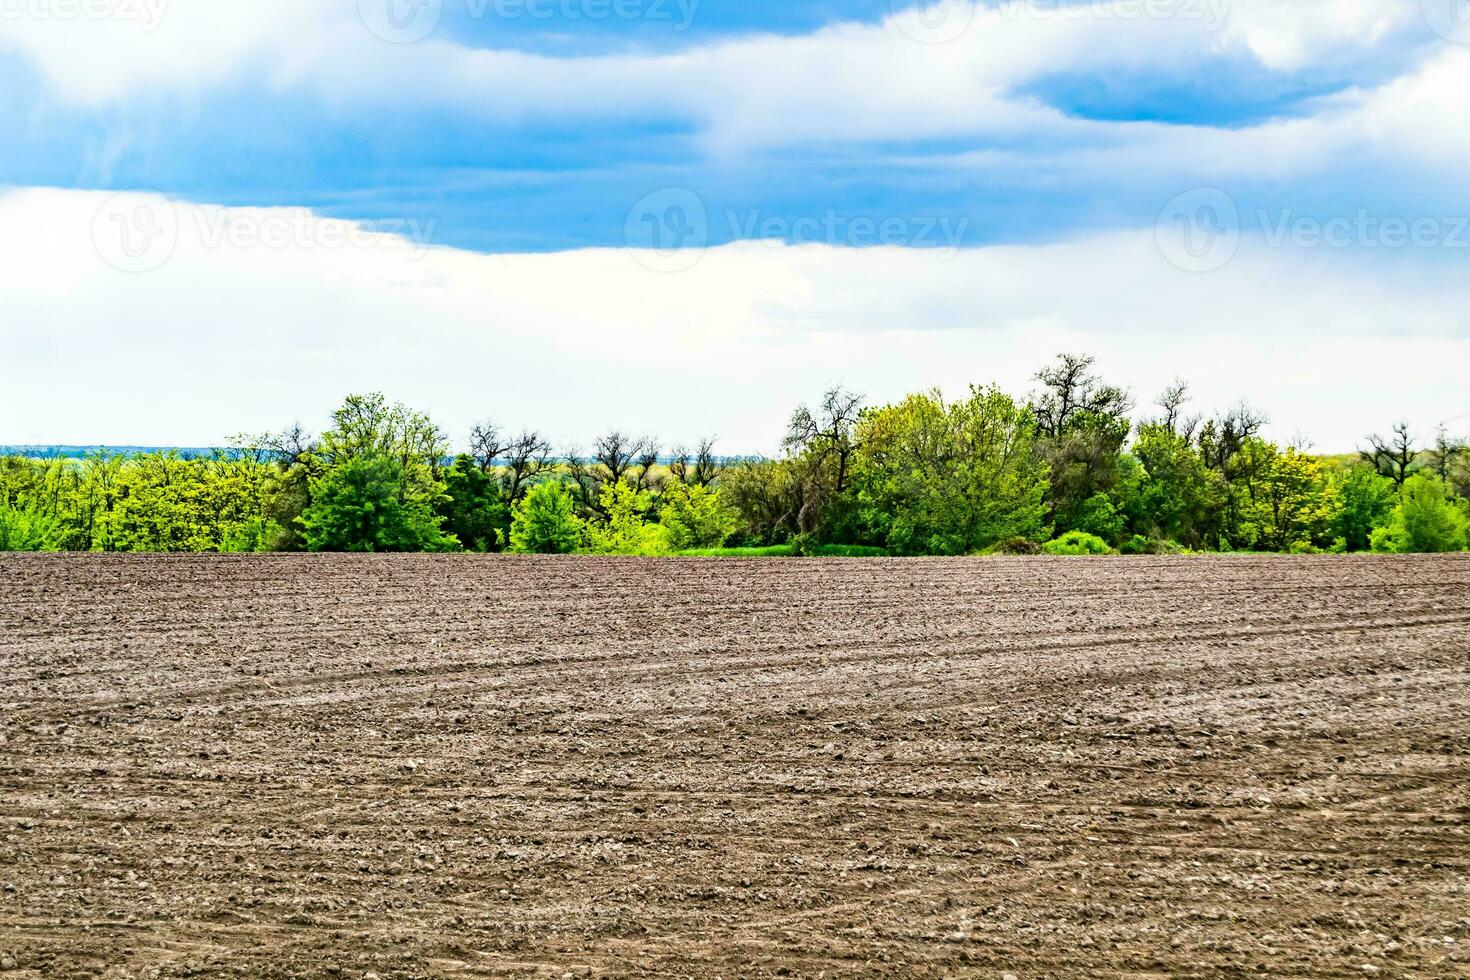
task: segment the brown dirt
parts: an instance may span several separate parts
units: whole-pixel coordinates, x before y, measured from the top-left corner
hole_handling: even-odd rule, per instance
[[[1470,558],[1213,558],[742,562],[467,558],[158,558],[21,556],[0,560],[0,964],[11,977],[587,975],[1169,975],[1470,976]]]

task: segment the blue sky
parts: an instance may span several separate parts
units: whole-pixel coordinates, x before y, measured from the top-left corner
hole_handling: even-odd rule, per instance
[[[0,184],[153,190],[196,201],[249,205],[302,205],[336,217],[435,221],[442,244],[488,251],[539,251],[623,243],[627,209],[652,189],[686,186],[702,196],[713,213],[754,211],[791,222],[834,210],[846,216],[968,216],[965,243],[1056,240],[1080,229],[1148,222],[1177,187],[1194,186],[1186,167],[1151,181],[1100,168],[1055,179],[1043,170],[1059,155],[1096,152],[1129,142],[1127,124],[1244,131],[1277,119],[1309,119],[1325,101],[1381,85],[1411,71],[1443,43],[1422,17],[1379,16],[1384,22],[1317,39],[1310,24],[1274,28],[1308,52],[1273,62],[1227,26],[1214,26],[1211,0],[1159,6],[1169,17],[1102,20],[1081,15],[1095,5],[1035,3],[988,8],[994,23],[970,32],[1075,35],[1062,49],[1076,59],[1047,62],[1049,45],[1038,45],[1037,61],[997,70],[983,88],[1038,117],[1038,124],[991,129],[982,120],[917,127],[876,124],[872,132],[802,138],[799,117],[767,137],[760,118],[737,121],[752,132],[721,136],[721,96],[742,101],[741,82],[777,82],[753,77],[762,54],[730,73],[668,69],[668,84],[691,89],[668,100],[635,96],[611,110],[577,111],[576,83],[546,106],[520,111],[499,106],[476,113],[455,79],[419,78],[386,66],[414,59],[404,48],[441,47],[459,57],[506,51],[534,52],[545,71],[526,71],[528,87],[563,68],[607,58],[720,60],[722,50],[806,44],[808,49],[766,56],[773,65],[800,64],[790,95],[799,104],[805,87],[832,86],[810,111],[832,106],[861,118],[863,86],[841,98],[861,62],[834,59],[870,50],[874,41],[840,36],[861,31],[918,53],[892,62],[910,70],[970,45],[981,75],[993,45],[966,37],[928,45],[883,28],[896,7],[888,1],[735,3],[706,0],[576,0],[444,0],[434,31],[414,45],[384,43],[351,17],[352,0],[321,46],[352,44],[363,52],[362,71],[384,73],[366,86],[313,80],[308,65],[289,83],[273,78],[272,53],[284,64],[312,55],[272,51],[270,36],[236,54],[240,68],[222,78],[177,77],[166,84],[132,83],[120,64],[117,78],[101,80],[102,94],[80,100],[23,52],[3,58],[0,120],[10,138],[0,165]],[[1267,205],[1300,197],[1296,182],[1238,173],[1216,175],[1244,197]],[[1343,188],[1375,184],[1378,194],[1399,198],[1405,167],[1366,172],[1341,159],[1332,178]],[[158,42],[158,59],[171,56],[168,33],[187,0],[174,0],[141,43]],[[780,93],[760,91],[751,113],[780,112]],[[1005,163],[981,169],[956,160],[985,152],[1006,156]],[[715,242],[737,237],[726,220],[714,221]],[[400,7],[412,16],[415,0],[363,0]],[[1110,57],[1085,46],[1117,44]],[[811,61],[826,49],[835,57],[824,65]],[[942,78],[931,98],[946,98]],[[192,40],[185,23],[176,43]]]
[[[467,256],[561,256],[583,248],[627,252],[670,243],[695,250],[757,241],[826,249],[834,270],[868,247],[940,253],[1050,248],[1079,261],[1077,248],[1115,236],[1156,237],[1173,201],[1202,189],[1224,192],[1242,248],[1292,249],[1323,275],[1323,296],[1339,275],[1360,283],[1436,282],[1465,271],[1453,224],[1470,206],[1463,168],[1470,146],[1470,19],[1461,0],[1003,0],[730,2],[726,0],[99,0],[102,16],[68,16],[70,0],[2,0],[0,13],[0,182],[16,201],[40,191],[95,203],[114,191],[157,196],[174,208],[303,209],[315,220],[349,219],[389,233],[419,228],[424,244]],[[982,295],[969,304],[913,302],[902,329],[1018,330]],[[1386,315],[1379,332],[1461,340],[1466,330],[1447,300],[1441,316]],[[1405,246],[1382,241],[1382,222],[1435,223]],[[1048,313],[1043,295],[1027,321],[1086,336],[1087,325]],[[851,326],[782,307],[775,320],[838,333]],[[107,269],[78,281],[103,304],[121,288]],[[176,309],[159,276],[125,292]],[[1122,361],[1136,341],[1107,334],[1089,345]],[[1353,225],[1349,238],[1325,248],[1311,233],[1335,222]],[[70,318],[43,310],[24,329],[31,340]],[[754,279],[731,288],[766,292],[787,259]],[[1147,297],[1098,296],[1099,309],[1148,305]],[[837,364],[826,373],[866,376],[875,366]],[[97,432],[47,433],[39,435],[97,442]]]

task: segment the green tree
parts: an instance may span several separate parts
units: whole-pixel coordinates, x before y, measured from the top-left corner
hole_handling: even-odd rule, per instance
[[[550,481],[535,485],[523,498],[514,504],[510,535],[512,551],[524,554],[567,554],[576,551],[582,543],[583,523],[574,513],[575,505],[565,486],[558,482]]]
[[[1160,537],[1198,547],[1204,537],[1210,511],[1218,498],[1220,482],[1185,436],[1162,424],[1147,424],[1141,428],[1130,453],[1142,467],[1141,477],[1128,480],[1121,505],[1133,532],[1150,537]]]
[[[827,391],[817,409],[813,410],[803,403],[791,416],[783,443],[791,473],[796,476],[797,507],[794,517],[794,535],[832,538],[842,536],[848,530],[845,511],[854,458],[857,452],[863,396],[838,386]],[[841,527],[827,527],[835,518]]]
[[[1070,510],[1068,518],[1064,523],[1059,520],[1058,528],[1065,526],[1070,529],[1113,543],[1119,542],[1124,534],[1125,519],[1108,493],[1099,491]]]
[[[472,456],[460,455],[445,475],[445,495],[438,508],[448,532],[454,535],[468,550],[480,552],[499,551],[502,546],[501,535],[510,518],[510,512],[505,503],[500,484],[489,470],[481,467]]]
[[[1393,509],[1387,524],[1372,534],[1373,551],[1401,553],[1437,553],[1465,550],[1467,542],[1467,522],[1465,514],[1453,499],[1446,484],[1432,473],[1420,472],[1408,477],[1403,484],[1399,504]]]
[[[311,482],[312,503],[300,517],[307,544],[310,551],[355,552],[408,552],[456,550],[460,543],[451,535],[444,534],[440,519],[428,498],[403,498],[403,468],[398,459],[364,454],[352,456]]]
[[[998,389],[972,388],[968,399],[948,405],[937,392],[911,396],[901,403],[865,413],[857,434],[858,447],[853,460],[853,479],[867,540],[852,543],[881,545],[898,554],[966,554],[1014,537],[1049,538],[1045,520],[1046,466],[1033,451],[1034,415]]]
[[[749,541],[764,545],[784,544],[797,534],[796,520],[803,506],[803,482],[800,464],[791,458],[776,459],[747,459],[725,469],[721,476],[722,496],[739,515],[739,532]]]
[[[266,518],[256,517],[248,520],[227,530],[222,539],[219,550],[224,553],[249,554],[271,552],[281,538],[282,530],[275,522]]]
[[[355,458],[388,459],[397,464],[400,482],[397,498],[406,506],[426,501],[434,503],[443,495],[443,463],[449,453],[448,443],[442,431],[425,415],[398,403],[389,404],[381,393],[349,396],[333,414],[333,426],[324,433],[314,453],[326,466],[339,466]]]
[[[739,515],[724,502],[721,491],[699,483],[671,482],[664,489],[661,501],[660,522],[668,533],[670,546],[677,551],[701,548],[715,548],[723,546],[739,526]]]
[[[1332,534],[1341,539],[1346,550],[1352,552],[1370,549],[1372,532],[1377,528],[1385,525],[1396,501],[1394,482],[1366,465],[1357,465],[1343,468],[1333,479],[1336,508],[1332,523]]]
[[[1132,428],[1128,415],[1133,403],[1126,390],[1106,383],[1094,373],[1095,358],[1065,354],[1035,376],[1044,386],[1032,399],[1031,410],[1036,418],[1036,451],[1047,464],[1050,479],[1047,495],[1050,517],[1059,530],[1075,529],[1091,530],[1084,522],[1098,522],[1104,508],[1096,495],[1108,496],[1116,484],[1118,458]]]
[[[59,520],[33,509],[22,510],[0,503],[0,552],[35,552],[60,550],[63,539],[63,533]]]
[[[1324,545],[1333,515],[1332,499],[1322,463],[1292,448],[1282,451],[1264,440],[1250,439],[1242,450],[1249,457],[1248,470],[1253,475],[1246,487],[1251,501],[1246,510],[1246,536],[1259,550],[1284,551],[1297,547]]]
[[[624,481],[604,483],[599,493],[599,512],[586,524],[585,535],[589,551],[599,554],[630,555],[658,555],[671,553],[670,534],[666,527],[648,523],[646,518],[652,502],[649,494]]]
[[[261,515],[262,473],[241,461],[224,458],[186,459],[173,453],[140,453],[118,472],[114,500],[105,516],[101,530],[108,547],[123,551],[146,552],[210,552],[222,550],[227,536]]]

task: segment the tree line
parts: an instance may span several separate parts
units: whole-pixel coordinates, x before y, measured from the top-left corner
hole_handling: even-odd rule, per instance
[[[490,422],[473,427],[464,453],[452,455],[448,437],[428,416],[376,394],[349,396],[318,436],[297,424],[280,432],[234,439],[230,448],[205,455],[89,452],[80,459],[0,458],[0,550],[187,552],[323,551],[573,553],[663,555],[739,548],[798,554],[962,555],[988,552],[1086,554],[1204,551],[1327,552],[1420,552],[1464,550],[1470,528],[1470,448],[1442,432],[1425,445],[1402,423],[1388,437],[1370,436],[1352,457],[1325,457],[1263,438],[1268,418],[1245,403],[1210,415],[1191,413],[1188,385],[1172,383],[1149,412],[1135,418],[1131,393],[1100,378],[1091,357],[1062,355],[1035,376],[1036,389],[1022,400],[989,385],[952,400],[933,389],[878,407],[840,386],[793,412],[777,458],[730,459],[717,455],[713,440],[667,450],[652,439],[611,430],[588,447],[556,447],[539,431],[509,432]]]

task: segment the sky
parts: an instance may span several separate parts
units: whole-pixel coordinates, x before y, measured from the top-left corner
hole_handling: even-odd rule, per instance
[[[0,443],[215,445],[237,432],[320,424],[345,393],[377,389],[429,412],[457,441],[481,418],[537,427],[570,450],[612,425],[682,443],[713,434],[727,453],[775,452],[790,409],[842,383],[880,403],[935,386],[951,396],[990,382],[1025,396],[1035,371],[1062,350],[1089,353],[1144,406],[1176,376],[1191,382],[1199,412],[1248,400],[1271,417],[1274,437],[1343,452],[1402,418],[1427,437],[1440,424],[1470,430],[1470,3],[1465,0],[783,0],[0,0],[0,343],[9,363],[0,392]]]

